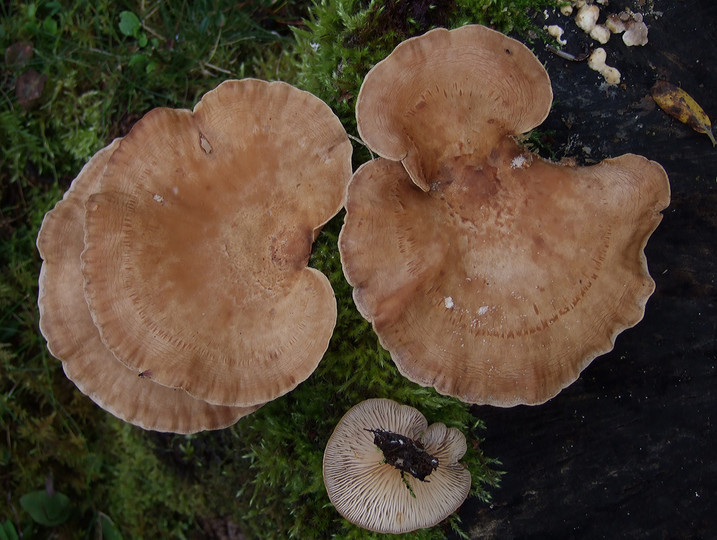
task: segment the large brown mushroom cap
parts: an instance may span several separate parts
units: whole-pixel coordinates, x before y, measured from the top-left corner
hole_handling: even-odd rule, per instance
[[[369,399],[358,404],[348,411],[338,423],[326,446],[323,462],[324,481],[330,500],[339,513],[351,522],[363,528],[377,532],[397,534],[434,526],[455,511],[465,500],[470,490],[471,478],[469,471],[459,462],[466,450],[465,436],[458,430],[439,423],[429,426],[421,413],[415,409],[387,399]],[[374,435],[366,429],[381,429],[420,440],[428,453],[438,459],[438,467],[423,482],[406,473],[404,482],[400,470],[385,462],[385,455],[374,443]]]
[[[43,260],[39,283],[40,328],[47,341],[48,348],[53,355],[62,361],[64,371],[80,390],[107,411],[126,421],[147,429],[185,433],[227,427],[258,407],[243,408],[216,406],[194,398],[182,390],[168,388],[155,383],[148,377],[141,377],[118,361],[104,345],[94,324],[84,297],[80,258],[83,247],[84,202],[98,188],[100,176],[108,160],[119,144],[118,139],[94,155],[74,181],[62,200],[45,216],[37,241],[38,249]]]
[[[363,82],[357,101],[356,110],[359,134],[369,147],[381,156],[394,161],[402,161],[413,181],[424,191],[428,191],[430,180],[437,172],[436,165],[445,158],[463,154],[486,156],[498,140],[507,135],[519,135],[539,125],[548,114],[552,100],[552,92],[547,73],[529,49],[519,42],[491,29],[477,25],[470,25],[450,31],[440,28],[432,30],[421,36],[404,41],[385,59],[374,66]]]
[[[125,364],[139,372],[149,370],[155,380],[215,404],[246,406],[266,402],[288,392],[312,373],[327,347],[336,319],[335,299],[327,277],[307,266],[312,242],[322,225],[341,209],[350,172],[351,145],[338,119],[320,99],[283,83],[248,80],[226,82],[204,96],[193,111],[158,109],[147,114],[122,141],[107,164],[98,193],[91,196],[86,206],[85,249],[82,255],[86,299],[104,343]]]
[[[357,307],[370,322],[403,375],[416,382],[468,402],[506,406],[543,403],[573,381],[595,356],[611,350],[618,333],[642,320],[646,301],[654,289],[643,250],[669,202],[669,181],[661,166],[640,156],[627,155],[586,168],[570,167],[544,161],[522,148],[502,128],[492,147],[473,151],[451,139],[442,141],[446,150],[439,152],[439,142],[430,143],[428,193],[414,187],[405,163],[380,159],[367,163],[356,172],[349,185],[346,220],[339,241],[344,272],[353,289]],[[405,133],[403,125],[385,124],[384,130]],[[490,125],[473,127],[486,134]],[[491,109],[489,105],[478,102],[476,108]],[[359,125],[366,121],[359,109]],[[470,104],[475,98],[463,93]],[[499,55],[502,46],[491,52]]]

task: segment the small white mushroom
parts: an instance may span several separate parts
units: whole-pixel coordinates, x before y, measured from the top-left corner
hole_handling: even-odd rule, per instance
[[[616,68],[606,65],[606,51],[602,48],[596,48],[588,59],[588,67],[600,73],[604,77],[605,81],[608,85],[615,85],[619,84],[621,76],[620,72]]]
[[[594,5],[585,5],[580,8],[575,18],[576,25],[587,33],[590,33],[596,25],[599,15],[599,8]]]
[[[568,42],[562,38],[564,31],[560,26],[556,25],[551,25],[546,27],[548,34],[555,38],[559,44],[564,45]]]
[[[606,20],[605,25],[612,33],[621,33],[626,30],[626,26],[624,21],[620,19],[619,15],[615,14],[609,14]]]
[[[635,19],[630,25],[628,22],[628,26],[622,37],[624,43],[628,46],[642,46],[648,43],[648,28],[643,21]],[[640,14],[635,14],[635,15],[640,15],[640,19],[642,18]]]
[[[604,25],[598,24],[591,30],[589,34],[591,38],[597,41],[602,44],[607,43],[611,35],[610,30]]]

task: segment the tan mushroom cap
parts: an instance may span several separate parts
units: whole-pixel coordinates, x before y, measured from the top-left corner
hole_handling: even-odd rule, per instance
[[[127,366],[139,372],[150,370],[154,380],[215,404],[245,406],[267,402],[291,390],[312,373],[326,349],[335,324],[336,302],[327,277],[307,266],[312,243],[322,225],[341,209],[351,171],[351,145],[339,120],[320,99],[284,83],[249,79],[225,82],[204,96],[193,111],[157,109],[147,114],[122,141],[106,165],[99,193],[92,195],[86,205],[85,250],[82,255],[86,300],[104,343]]]
[[[421,36],[404,41],[387,58],[375,65],[365,78],[357,100],[356,111],[359,134],[369,147],[380,156],[396,161],[402,161],[414,182],[424,191],[428,191],[430,181],[437,173],[437,164],[445,158],[463,154],[487,155],[497,141],[507,135],[521,134],[542,123],[551,108],[552,92],[547,73],[529,49],[519,42],[495,31],[479,25],[469,25],[451,31],[441,28],[432,30]]]
[[[39,283],[40,328],[47,341],[48,348],[53,355],[62,361],[65,373],[82,391],[101,407],[121,419],[146,429],[183,433],[193,433],[201,430],[224,428],[259,407],[246,408],[215,406],[194,398],[183,391],[162,386],[128,368],[117,360],[101,341],[99,333],[93,322],[84,297],[80,258],[83,247],[84,202],[98,188],[100,176],[108,160],[120,143],[117,139],[93,157],[76,178],[62,200],[45,216],[37,241],[39,251],[43,260]]]
[[[481,170],[458,161],[444,171],[440,186],[425,194],[414,187],[400,163],[381,159],[366,164],[355,173],[349,188],[346,219],[339,242],[343,268],[360,312],[369,320],[404,377],[467,402],[506,406],[543,403],[576,379],[593,358],[612,349],[618,333],[642,320],[646,301],[654,289],[643,250],[669,200],[669,184],[661,166],[637,155],[627,155],[585,168],[565,167],[535,158],[527,168],[513,168],[510,163],[518,157],[532,158],[508,138]]]
[[[520,83],[527,60],[513,65],[518,73],[506,72],[495,63],[509,40],[479,26],[450,31],[434,31],[400,45],[381,65],[390,66],[396,51],[402,59],[408,46],[424,52],[437,38],[451,45],[453,33],[475,35],[477,46],[488,47],[483,53],[475,52],[466,61],[474,72],[485,73],[476,60],[484,58],[491,70],[512,82],[485,82],[490,88],[507,84],[526,89],[485,104],[495,93],[457,91],[445,105],[455,128],[428,130],[429,125],[441,122],[437,107],[424,106],[424,95],[435,87],[397,71],[397,85],[410,78],[410,101],[400,103],[394,116],[389,106],[399,100],[389,79],[382,79],[383,96],[370,72],[361,91],[357,113],[358,124],[373,128],[362,131],[373,151],[394,157],[367,163],[355,173],[349,185],[345,223],[338,241],[344,272],[353,287],[357,308],[370,322],[404,377],[467,402],[506,406],[543,403],[572,382],[595,357],[612,349],[617,333],[640,322],[654,285],[648,271],[643,247],[661,219],[661,211],[669,204],[670,188],[664,169],[658,164],[636,155],[625,155],[584,169],[546,162],[519,146],[511,136],[545,116],[546,96],[551,96],[548,77],[535,58],[530,72],[534,87]],[[416,188],[416,172],[396,153],[384,151],[393,138],[412,141],[425,175],[426,193]],[[510,45],[504,59],[514,62],[523,54],[523,46]],[[369,94],[382,108],[360,106]],[[531,103],[512,104],[512,100],[536,99],[530,122]],[[425,61],[431,70],[440,65],[432,56]],[[385,134],[375,139],[374,127],[380,125]],[[409,133],[411,123],[423,127],[421,131]],[[430,69],[413,63],[416,74]],[[456,69],[459,82],[465,80],[462,69]],[[457,116],[450,114],[456,107],[463,112]],[[441,49],[441,61],[450,56]],[[491,111],[471,116],[470,111]]]
[[[465,436],[458,430],[439,423],[429,426],[424,416],[417,410],[388,399],[368,399],[351,408],[338,423],[326,446],[323,462],[324,482],[330,499],[337,511],[349,521],[363,528],[380,533],[403,533],[435,525],[457,510],[469,494],[471,483],[470,473],[459,461],[466,451]],[[374,443],[374,435],[365,429],[382,429],[420,440],[428,453],[437,458],[439,462],[437,469],[427,476],[425,483],[406,473],[405,478],[410,485],[415,497],[407,487],[398,469],[384,462],[384,454]]]

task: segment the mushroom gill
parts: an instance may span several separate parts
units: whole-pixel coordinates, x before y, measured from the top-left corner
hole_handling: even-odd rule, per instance
[[[458,430],[439,423],[429,425],[423,415],[416,409],[388,399],[368,399],[352,407],[337,424],[326,446],[323,461],[323,477],[328,496],[338,512],[349,521],[361,527],[375,532],[399,534],[435,525],[457,510],[469,494],[471,483],[471,474],[460,461],[466,451],[466,437]],[[394,436],[402,436],[403,446],[414,443],[437,461],[437,467],[423,481],[400,470],[387,462],[388,455],[376,445],[372,430],[386,430]],[[410,453],[404,453],[405,460],[411,460]]]

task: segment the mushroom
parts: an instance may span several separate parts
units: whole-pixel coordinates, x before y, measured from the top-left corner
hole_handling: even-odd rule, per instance
[[[625,21],[622,20],[618,14],[611,14],[607,16],[605,26],[613,33],[621,33],[626,30],[626,26]]]
[[[85,297],[103,342],[115,357],[137,373],[151,373],[152,379],[165,386],[182,389],[199,399],[219,405],[246,407],[264,403],[290,391],[313,372],[326,349],[335,324],[336,302],[327,277],[307,265],[312,243],[321,228],[343,205],[346,184],[351,175],[351,145],[341,123],[325,103],[312,95],[284,83],[247,79],[225,82],[206,94],[192,111],[160,108],[149,112],[118,145],[103,171],[98,192],[89,196],[85,209],[85,248],[81,256]]]
[[[388,399],[369,399],[354,406],[342,417],[328,441],[323,458],[323,477],[328,496],[338,512],[349,521],[365,529],[377,532],[399,534],[433,526],[452,514],[465,500],[470,490],[471,474],[459,461],[467,450],[465,436],[456,429],[437,423],[429,426],[424,416],[417,410]],[[422,472],[416,471],[422,462],[430,463]]]
[[[524,45],[497,32],[478,25],[469,25],[455,30],[435,29],[422,36],[405,41],[369,72],[359,93],[356,106],[359,133],[365,143],[383,157],[403,163],[414,183],[424,191],[430,190],[429,180],[437,174],[435,166],[443,154],[460,154],[470,149],[474,152],[488,152],[505,133],[524,133],[545,119],[552,100],[552,92],[547,74],[540,63]]]
[[[600,14],[598,6],[594,5],[586,5],[581,6],[576,15],[575,20],[577,26],[585,32],[589,34],[595,27]]]
[[[79,389],[105,410],[126,421],[147,429],[185,433],[226,427],[259,407],[238,408],[212,405],[192,397],[184,391],[161,386],[147,377],[141,377],[118,361],[104,345],[90,315],[83,293],[80,256],[83,246],[84,202],[97,188],[102,171],[120,142],[118,138],[108,146],[96,153],[76,178],[62,200],[45,216],[37,240],[38,251],[44,260],[40,272],[38,302],[40,314],[40,330],[47,340],[48,350],[62,362],[64,371]]]
[[[644,24],[642,14],[634,13],[631,20],[626,23],[626,29],[621,37],[626,46],[645,46],[648,42],[648,29],[645,23]]]
[[[642,320],[646,301],[654,289],[643,250],[669,202],[669,182],[661,165],[631,153],[590,167],[573,167],[543,160],[519,145],[514,138],[538,125],[548,113],[552,98],[549,78],[539,61],[522,44],[482,26],[468,26],[453,30],[437,29],[405,42],[367,74],[357,101],[357,127],[367,145],[382,158],[366,163],[356,171],[349,185],[345,221],[339,240],[343,268],[359,311],[370,322],[404,377],[467,402],[506,406],[543,403],[572,382],[595,357],[611,350],[618,333]]]
[[[608,66],[606,63],[607,54],[604,48],[599,47],[594,50],[589,57],[587,64],[589,68],[601,74],[608,85],[616,85],[620,83],[621,75],[619,71],[614,67]]]
[[[605,25],[597,24],[592,29],[589,33],[590,37],[595,40],[602,44],[606,44],[609,40],[611,33],[609,29]]]
[[[563,28],[557,25],[550,25],[545,28],[547,30],[548,34],[555,38],[557,42],[561,45],[567,45],[567,40],[562,39],[564,32]]]

